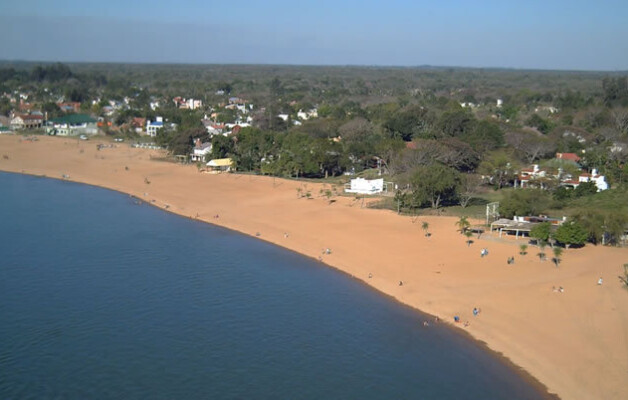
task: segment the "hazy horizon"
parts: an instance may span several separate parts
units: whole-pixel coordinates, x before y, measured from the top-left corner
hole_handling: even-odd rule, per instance
[[[131,2],[120,0],[112,0],[105,4],[90,4],[77,0],[67,0],[60,6],[41,0],[26,0],[0,5],[0,42],[3,59],[20,61],[161,64],[221,64],[410,67],[430,66],[444,67],[585,71],[628,71],[628,28],[624,21],[628,11],[628,3],[617,0],[605,0],[592,4],[582,0],[544,2],[532,0],[523,5],[514,5],[492,0],[477,1],[472,4],[459,0],[438,4],[425,1],[392,0],[381,6],[375,1],[346,1],[339,3],[328,0],[296,5],[285,0],[273,0],[262,4],[249,0],[228,4],[211,1],[184,0],[175,6],[164,0]]]

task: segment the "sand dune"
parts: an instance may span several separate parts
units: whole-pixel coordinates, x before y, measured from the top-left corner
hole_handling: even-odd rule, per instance
[[[363,208],[350,197],[335,197],[332,204],[318,194],[322,185],[307,183],[315,199],[298,198],[296,190],[304,184],[295,181],[232,174],[214,175],[198,173],[196,166],[185,166],[151,160],[159,152],[132,148],[125,144],[98,151],[95,142],[64,138],[41,137],[35,142],[24,141],[20,136],[0,136],[0,170],[26,173],[82,182],[122,191],[181,215],[224,226],[277,244],[322,261],[355,277],[402,302],[437,316],[443,321],[465,330],[527,371],[563,399],[627,399],[628,393],[628,291],[622,288],[618,279],[624,263],[628,263],[628,250],[593,246],[566,251],[558,269],[549,261],[542,262],[535,255],[538,250],[531,246],[528,256],[518,255],[520,241],[496,238],[487,234],[467,247],[465,237],[456,232],[455,217],[421,217],[416,221],[393,212]],[[423,221],[429,222],[431,237],[426,237],[420,226]],[[453,323],[455,314],[470,325]],[[488,257],[480,257],[480,248],[489,248]],[[515,265],[508,265],[506,259],[515,255]],[[552,287],[564,287],[564,293],[554,292]],[[474,306],[482,310],[477,317],[472,312]],[[604,285],[596,285],[599,277],[604,277]]]

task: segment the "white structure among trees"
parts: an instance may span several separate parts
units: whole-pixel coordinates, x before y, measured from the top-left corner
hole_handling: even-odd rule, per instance
[[[388,186],[393,184],[390,182],[386,182],[382,179],[367,180],[363,178],[356,178],[351,180],[350,184],[345,184],[345,193],[370,194],[375,194],[384,192],[388,192]]]

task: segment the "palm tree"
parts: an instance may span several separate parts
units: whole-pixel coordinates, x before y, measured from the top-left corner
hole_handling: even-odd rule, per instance
[[[422,228],[425,232],[425,236],[429,238],[430,237],[430,233],[428,231],[429,227],[429,223],[425,221],[423,222],[422,223]]]
[[[546,257],[546,255],[544,252],[544,250],[547,244],[544,240],[540,240],[539,239],[538,244],[540,251],[538,254],[541,261],[544,261]]]
[[[470,225],[470,223],[467,216],[461,216],[459,220],[455,223],[458,227],[461,234],[465,234],[465,232],[469,229]]]
[[[467,238],[467,243],[468,247],[473,243],[473,239],[472,241],[471,238],[473,233],[470,231],[465,231],[464,234]]]
[[[554,255],[553,260],[557,268],[561,260],[560,259],[561,254],[562,256],[563,250],[561,247],[557,246],[556,246],[554,247],[553,248],[553,253]]]
[[[520,255],[525,255],[527,254],[527,250],[528,246],[527,244],[521,244],[520,247]]]
[[[624,270],[624,274],[623,278],[621,275],[619,278],[627,289],[628,289],[628,264],[624,264],[623,266]]]

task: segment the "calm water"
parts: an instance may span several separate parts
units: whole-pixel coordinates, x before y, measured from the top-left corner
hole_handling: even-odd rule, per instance
[[[146,205],[137,205],[126,195],[73,183],[0,173],[0,399],[536,399],[544,396],[470,340],[442,326],[423,327],[421,314],[402,306],[338,272],[303,257],[249,237],[179,217]]]

